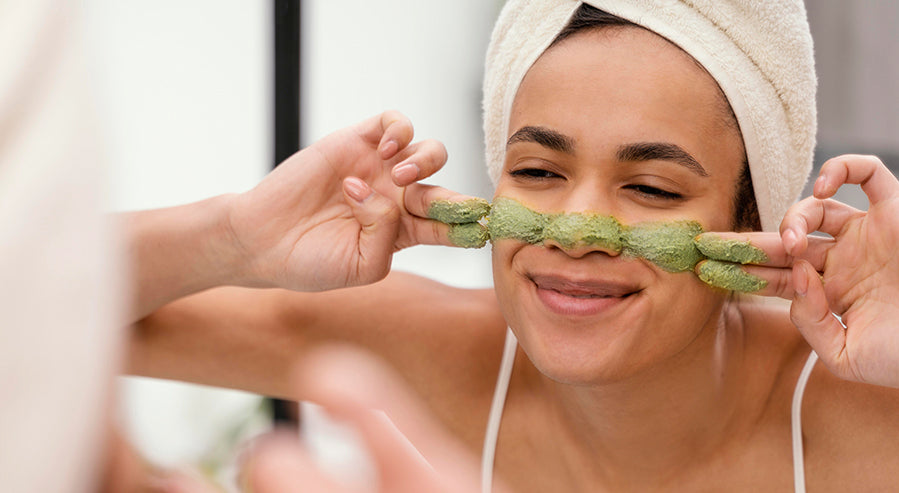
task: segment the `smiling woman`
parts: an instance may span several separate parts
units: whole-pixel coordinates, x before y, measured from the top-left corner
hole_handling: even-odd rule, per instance
[[[813,266],[827,281],[827,298],[849,323],[877,318],[857,308],[882,295],[856,297],[874,271],[858,245],[884,258],[881,241],[857,241],[870,231],[866,222],[850,224],[850,239],[806,239],[805,232],[818,226],[840,237],[842,220],[865,221],[864,215],[832,203],[802,202],[786,215],[784,241],[774,231],[802,187],[811,164],[814,133],[814,72],[805,13],[801,1],[509,0],[494,31],[485,76],[485,126],[488,168],[496,186],[490,217],[494,290],[461,290],[395,272],[375,285],[315,294],[234,289],[211,290],[165,306],[139,324],[142,337],[135,348],[136,371],[175,374],[301,398],[284,382],[285,369],[310,348],[333,340],[359,342],[392,362],[445,425],[473,451],[483,448],[485,491],[492,487],[493,472],[516,491],[765,491],[804,490],[806,479],[815,490],[889,489],[899,467],[899,432],[894,421],[899,399],[896,390],[847,382],[817,366],[809,343],[826,350],[821,360],[844,377],[890,384],[894,356],[877,356],[869,366],[840,358],[848,346],[864,356],[896,342],[888,335],[864,345],[835,325]],[[390,170],[407,159],[405,151],[356,171],[370,186],[349,177],[341,189],[355,209],[328,201],[351,234],[341,244],[370,260],[362,249],[378,227],[394,227],[383,243],[394,250],[418,242],[445,242],[453,229],[436,221],[422,222],[434,200],[440,200],[444,222],[479,225],[480,215],[457,214],[453,205],[467,198],[397,179]],[[873,179],[868,189],[880,201],[899,185],[884,178],[875,160],[856,157],[834,161],[816,193],[823,198],[839,183]],[[700,276],[747,290],[743,273],[771,282],[756,294],[793,299],[793,316],[785,305],[706,286]],[[433,171],[447,159],[441,147],[422,145],[408,151]],[[376,222],[358,212],[388,197],[401,210]],[[162,366],[145,356],[161,349],[185,352],[186,367]],[[267,197],[286,187],[265,180],[258,192]],[[309,266],[318,280],[328,262]],[[259,221],[244,220],[247,230],[257,234]],[[315,147],[325,156],[333,139]],[[737,233],[696,234],[737,229]],[[665,259],[668,252],[689,254]]]

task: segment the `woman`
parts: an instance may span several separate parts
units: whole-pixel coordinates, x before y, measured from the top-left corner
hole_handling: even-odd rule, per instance
[[[788,307],[708,287],[690,272],[671,273],[645,260],[603,246],[494,239],[494,290],[458,290],[398,273],[375,285],[318,294],[227,288],[204,292],[164,306],[139,323],[131,360],[134,373],[191,380],[295,398],[284,376],[306,349],[328,341],[354,341],[376,351],[394,365],[448,428],[473,451],[485,444],[488,471],[494,450],[497,475],[516,491],[779,490],[808,486],[813,490],[889,490],[899,469],[898,391],[849,381],[844,378],[899,387],[897,337],[878,319],[896,276],[876,270],[889,260],[890,213],[899,185],[874,158],[844,157],[826,165],[815,195],[825,199],[843,182],[864,182],[873,204],[867,215],[817,198],[799,203],[786,213],[781,236],[748,230],[776,227],[811,164],[814,100],[789,98],[806,89],[802,84],[756,95],[759,101],[783,106],[766,127],[755,127],[758,108],[736,99],[742,84],[755,84],[755,71],[739,81],[725,80],[726,64],[696,43],[674,43],[648,29],[577,2],[512,2],[508,3],[495,34],[486,84],[488,153],[499,196],[514,199],[541,213],[589,212],[613,216],[625,225],[659,221],[696,221],[707,231],[735,231],[766,251],[770,261],[747,269],[771,282],[759,294],[793,298],[793,324]],[[349,199],[341,207],[324,188],[319,222],[350,238],[352,266],[374,261],[382,270],[391,250],[423,241],[446,243],[446,227],[422,220],[429,202],[450,192],[408,184],[439,167],[446,158],[440,145],[412,145],[407,122],[395,119],[392,128],[404,136],[395,144],[379,133],[371,139],[387,161],[318,178],[342,186]],[[290,209],[288,185],[300,172],[286,166],[246,195],[223,199],[218,207],[242,249],[219,269],[220,278],[205,283],[319,288],[370,280],[353,267],[342,276],[273,259],[299,252],[297,239],[314,240],[315,230],[259,221]],[[697,11],[702,18],[730,14],[758,20],[766,11],[677,5],[669,8]],[[675,38],[677,29],[638,12],[644,1],[610,6]],[[528,51],[508,50],[516,29],[533,36]],[[762,77],[795,54],[785,52],[769,66],[758,62]],[[808,239],[806,233],[817,229],[834,234],[837,240]],[[803,399],[800,374],[808,361],[812,372]],[[828,302],[848,322],[846,331],[829,315]],[[801,6],[786,13],[807,31]],[[835,375],[813,361],[812,346]],[[143,306],[145,312],[175,295],[169,294]],[[370,237],[379,247],[360,255]],[[164,291],[180,295],[200,288],[192,287]],[[327,141],[315,151],[328,156]],[[504,373],[494,393],[498,368]]]

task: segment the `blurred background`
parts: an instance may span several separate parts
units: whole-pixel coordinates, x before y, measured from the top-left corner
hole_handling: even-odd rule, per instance
[[[414,121],[417,138],[437,138],[445,143],[450,157],[446,169],[428,182],[487,198],[493,194],[483,166],[480,110],[482,63],[492,24],[501,7],[502,0],[379,0],[291,0],[84,0],[89,24],[89,43],[101,106],[102,128],[109,152],[111,191],[109,210],[120,211],[177,205],[222,193],[248,190],[285,155],[335,130],[387,109],[399,109]],[[816,161],[844,152],[879,154],[895,171],[899,163],[899,50],[899,2],[880,0],[859,1],[817,0],[807,2],[819,70],[819,148]],[[274,415],[285,415],[260,395],[123,376],[119,411],[129,437],[149,459],[162,465],[195,464],[228,483],[238,442],[270,428]],[[460,287],[490,286],[489,252],[418,246],[398,254],[393,266]],[[349,434],[326,420],[313,408],[303,407],[301,427],[324,462],[345,471],[343,465],[364,463]],[[867,205],[860,192],[848,190],[840,198],[860,207]]]

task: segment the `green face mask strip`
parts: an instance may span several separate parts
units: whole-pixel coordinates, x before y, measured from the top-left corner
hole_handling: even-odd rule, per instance
[[[768,261],[769,259],[766,253],[762,250],[752,245],[747,241],[742,241],[734,239],[725,239],[713,234],[702,234],[695,239],[695,243],[700,252],[708,258],[725,261],[743,264],[750,263],[760,264]]]
[[[686,221],[647,223],[624,227],[613,217],[590,213],[544,214],[532,210],[512,199],[496,198],[488,222],[490,240],[509,238],[534,244],[540,243],[547,239],[553,240],[568,249],[580,244],[601,247],[646,259],[671,272],[689,271],[703,257],[693,244],[693,238],[703,231],[697,222]]]
[[[709,285],[727,290],[746,292],[757,292],[767,286],[767,281],[758,277],[745,272],[740,265],[733,263],[714,260],[705,260],[699,266],[699,271],[698,275],[700,279]]]
[[[488,240],[488,232],[487,227],[477,222],[459,224],[451,224],[448,236],[449,240],[456,246],[464,248],[481,248],[485,246]]]
[[[694,238],[702,232],[702,226],[694,221],[677,221],[673,222],[658,222],[637,224],[628,228],[624,235],[626,246],[623,253],[633,256],[644,258],[654,263],[666,271],[673,272],[691,271],[698,262],[704,258],[693,242]]]
[[[590,213],[564,213],[548,214],[532,210],[514,199],[497,197],[489,210],[486,227],[477,221],[482,217],[483,206],[480,199],[457,203],[443,201],[432,203],[429,212],[435,211],[432,218],[451,224],[449,238],[454,245],[467,248],[481,248],[488,240],[512,239],[537,245],[549,239],[566,248],[572,248],[578,245],[595,246],[648,260],[668,272],[680,272],[693,271],[698,263],[702,262],[700,278],[711,286],[738,291],[753,292],[764,288],[767,282],[742,270],[734,263],[757,263],[768,261],[765,252],[745,242],[724,240],[713,235],[703,235],[701,224],[693,221],[649,222],[625,226],[613,217]]]
[[[547,224],[544,230],[544,239],[549,239],[554,241],[566,248],[571,248],[579,244],[592,245],[617,251],[622,251],[624,244],[621,224],[613,217],[587,213],[571,213],[555,215],[547,218]]]
[[[489,213],[491,208],[490,204],[487,200],[476,198],[458,202],[453,202],[445,200],[439,200],[431,202],[427,214],[428,218],[449,224],[457,224],[470,223],[478,221]]]
[[[544,231],[549,221],[550,215],[540,213],[527,208],[516,200],[499,197],[494,201],[487,224],[490,240],[503,239],[514,239],[533,244],[541,243],[544,239]]]

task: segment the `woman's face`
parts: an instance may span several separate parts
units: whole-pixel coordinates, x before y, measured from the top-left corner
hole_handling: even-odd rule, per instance
[[[540,212],[593,212],[616,217],[623,224],[687,219],[698,221],[707,232],[732,229],[734,192],[744,156],[739,131],[728,121],[725,103],[713,79],[681,50],[655,34],[635,27],[583,31],[548,49],[528,72],[517,93],[511,115],[506,158],[496,195],[513,198]],[[584,383],[616,380],[672,358],[685,357],[715,332],[725,295],[704,285],[692,272],[668,273],[647,261],[592,246],[565,248],[551,241],[534,246],[514,240],[499,240],[494,243],[493,266],[496,290],[506,318],[530,358],[543,373],[561,382]]]

